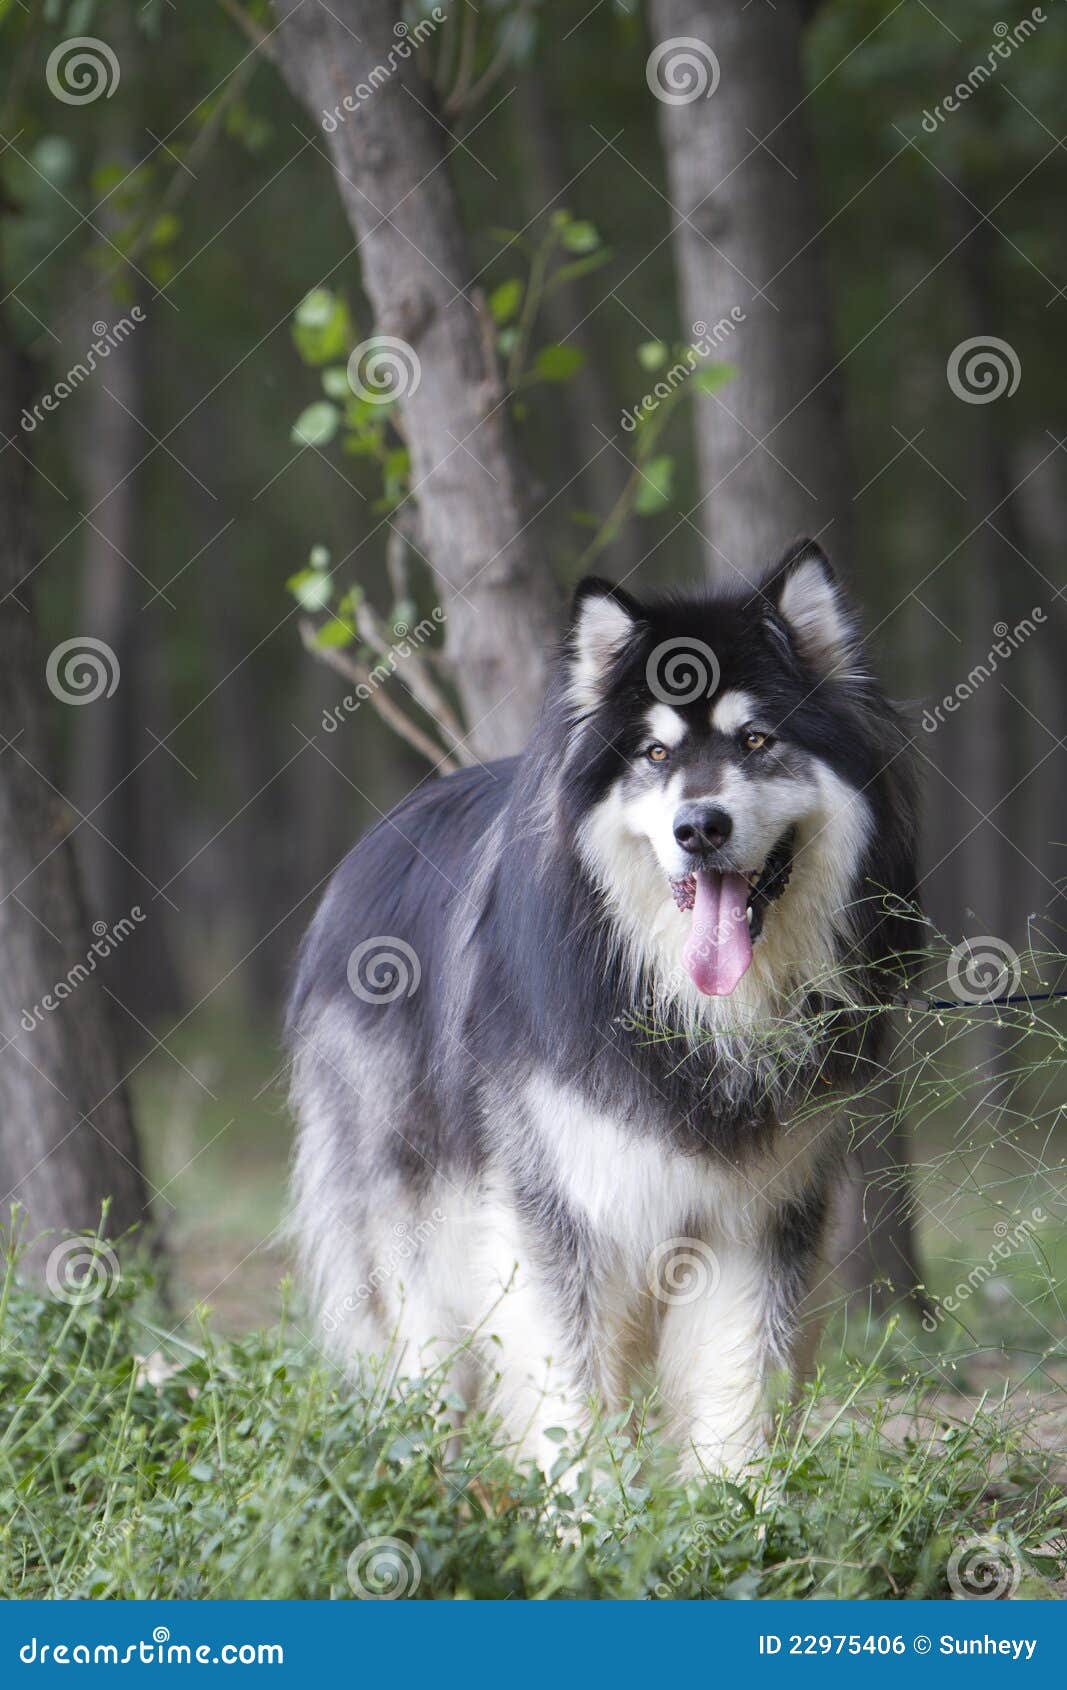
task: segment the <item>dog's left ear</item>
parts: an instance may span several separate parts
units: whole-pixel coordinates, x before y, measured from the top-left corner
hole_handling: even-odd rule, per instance
[[[614,663],[642,622],[642,611],[637,602],[622,589],[599,577],[586,577],[579,584],[574,594],[567,646],[571,672],[570,696],[580,711],[593,710],[602,700],[605,681]]]
[[[792,646],[805,665],[821,678],[854,664],[861,637],[858,619],[825,554],[815,541],[807,539],[797,542],[771,571],[761,590],[772,601],[786,625]]]

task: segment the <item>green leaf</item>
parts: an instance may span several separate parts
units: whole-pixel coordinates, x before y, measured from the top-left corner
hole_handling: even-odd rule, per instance
[[[405,447],[397,447],[387,453],[383,467],[384,492],[389,499],[396,500],[402,497],[406,491],[410,473],[410,455]]]
[[[317,288],[306,295],[294,313],[293,336],[297,350],[305,362],[313,366],[335,362],[347,356],[351,337],[351,326],[345,301],[329,289]]]
[[[738,372],[737,365],[727,362],[710,365],[695,372],[691,379],[696,390],[707,395],[713,395],[734,379]]]
[[[600,236],[594,225],[587,221],[575,221],[567,224],[561,231],[561,240],[564,247],[575,253],[589,253],[600,247]]]
[[[662,367],[669,355],[669,346],[661,340],[655,340],[642,343],[637,347],[637,359],[643,369],[651,371]]]
[[[176,268],[172,259],[163,254],[157,253],[151,253],[145,260],[144,265],[145,271],[158,288],[165,288],[173,278]]]
[[[347,374],[347,366],[335,365],[322,370],[322,388],[330,399],[345,402],[353,397]]]
[[[167,245],[175,239],[180,229],[179,219],[172,213],[166,213],[157,218],[152,226],[149,238],[150,244],[155,247]]]
[[[310,612],[320,611],[326,607],[332,594],[332,583],[329,576],[317,569],[305,569],[291,576],[286,582],[286,587],[296,599],[301,608]]]
[[[643,468],[634,503],[634,509],[638,514],[649,515],[661,510],[669,504],[672,490],[674,463],[673,457],[664,455],[652,459]]]
[[[395,400],[369,401],[351,392],[345,402],[345,416],[349,426],[366,435],[376,444],[385,430],[386,423],[395,407]]]
[[[559,343],[555,343],[542,348],[538,354],[534,366],[534,374],[537,379],[553,382],[562,382],[571,378],[584,364],[584,355],[580,349]]]
[[[351,623],[338,616],[334,616],[315,632],[314,644],[321,649],[344,649],[349,646],[356,635],[356,631]]]
[[[337,430],[340,414],[336,406],[328,401],[317,401],[306,408],[293,426],[290,437],[293,443],[316,447],[324,445],[330,441]]]
[[[90,186],[95,196],[106,197],[121,183],[126,180],[128,172],[121,164],[109,162],[98,167],[90,173]]]
[[[317,288],[307,294],[295,310],[295,321],[299,327],[320,329],[324,327],[332,320],[337,304],[337,298],[329,289]]]
[[[342,449],[345,454],[358,457],[368,457],[373,455],[377,452],[378,442],[375,436],[369,431],[364,431],[345,433],[342,444]]]
[[[490,294],[488,302],[490,311],[495,322],[502,325],[508,323],[517,313],[523,297],[524,285],[520,278],[512,278],[498,285]]]
[[[598,269],[610,261],[613,255],[612,251],[604,246],[592,253],[560,266],[553,274],[546,286],[545,293],[550,292],[569,281],[577,279]]]

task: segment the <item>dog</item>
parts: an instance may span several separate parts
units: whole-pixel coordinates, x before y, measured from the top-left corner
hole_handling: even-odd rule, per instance
[[[819,546],[798,541],[757,585],[641,600],[599,578],[580,583],[537,730],[521,756],[463,770],[419,787],[359,843],[336,871],[303,944],[288,1019],[297,1130],[293,1213],[300,1254],[324,1332],[354,1374],[372,1357],[409,1376],[443,1363],[450,1396],[493,1403],[519,1456],[551,1469],[561,1429],[580,1440],[596,1407],[623,1411],[649,1389],[687,1471],[744,1472],[764,1447],[768,1381],[783,1369],[798,1378],[811,1360],[811,1309],[825,1299],[827,1230],[846,1147],[845,1104],[879,1066],[884,1008],[895,998],[915,877],[916,810],[906,725],[871,674],[855,608]]]

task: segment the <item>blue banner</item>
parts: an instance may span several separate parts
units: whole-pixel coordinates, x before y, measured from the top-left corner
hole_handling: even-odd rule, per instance
[[[863,1680],[885,1682],[1024,1682],[1029,1686],[1063,1683],[1064,1610],[1055,1602],[858,1602],[437,1603],[372,1601],[346,1602],[10,1602],[0,1605],[0,1680],[4,1685],[152,1675],[158,1685],[195,1676],[225,1682],[230,1671],[240,1683],[253,1673],[272,1683],[307,1683],[310,1672],[330,1668],[352,1680],[390,1686],[432,1683],[434,1690],[475,1690],[484,1685],[556,1687],[581,1677],[600,1684],[609,1675],[652,1684],[684,1673],[687,1684],[719,1684],[723,1669],[738,1669],[748,1683],[778,1686]]]

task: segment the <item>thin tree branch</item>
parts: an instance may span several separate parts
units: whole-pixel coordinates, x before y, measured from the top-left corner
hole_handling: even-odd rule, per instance
[[[462,110],[469,90],[474,69],[477,41],[477,12],[472,6],[466,5],[463,11],[458,65],[455,82],[445,104],[446,113],[457,113]]]
[[[385,723],[430,762],[434,769],[447,773],[456,772],[459,766],[444,752],[440,746],[403,712],[374,680],[370,671],[343,652],[322,647],[317,643],[315,625],[306,617],[299,624],[301,638],[306,650],[351,682],[367,689],[369,702]]]
[[[459,91],[458,84],[446,106],[446,110],[451,116],[473,109],[498,80],[510,61],[512,38],[525,21],[532,9],[533,0],[520,0],[520,4],[502,32],[497,52],[477,82],[467,90]],[[457,92],[460,96],[457,103]]]
[[[461,762],[469,766],[477,761],[467,746],[463,727],[448,701],[418,655],[410,650],[397,670],[400,679],[418,704],[434,721]],[[393,649],[387,638],[380,617],[364,599],[355,610],[357,627],[364,641],[383,657],[391,657]]]

